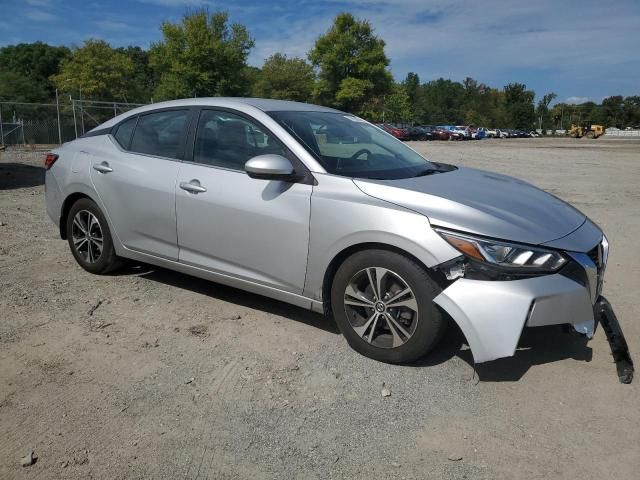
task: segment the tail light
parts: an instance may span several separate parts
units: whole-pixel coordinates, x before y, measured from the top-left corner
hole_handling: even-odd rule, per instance
[[[49,153],[48,153],[45,158],[44,164],[45,170],[49,170],[53,165],[55,162],[59,157],[57,154]]]

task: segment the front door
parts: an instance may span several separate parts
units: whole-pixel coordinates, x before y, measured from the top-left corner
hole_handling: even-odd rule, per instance
[[[245,162],[254,156],[270,153],[286,155],[285,147],[263,128],[245,117],[225,111],[205,109],[201,111],[196,131],[192,163],[182,163],[176,188],[176,202],[179,250],[179,260],[184,263],[295,293],[302,293],[305,277],[309,238],[309,222],[312,185],[250,178],[244,171]]]

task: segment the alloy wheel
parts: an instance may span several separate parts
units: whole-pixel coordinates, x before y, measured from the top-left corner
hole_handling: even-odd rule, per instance
[[[354,331],[368,343],[381,348],[395,348],[403,345],[410,339],[417,327],[419,315],[417,300],[412,290],[405,280],[398,274],[388,269],[379,267],[370,267],[359,271],[351,279],[347,285],[344,296],[344,305],[347,317]]]
[[[72,231],[72,235],[73,245],[77,252],[84,261],[91,264],[97,262],[102,254],[104,241],[102,228],[96,216],[88,210],[79,210],[73,218]]]

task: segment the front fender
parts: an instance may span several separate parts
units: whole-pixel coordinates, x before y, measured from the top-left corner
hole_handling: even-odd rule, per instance
[[[329,175],[318,175],[318,185],[314,187],[311,202],[311,218],[308,262],[304,293],[308,297],[322,301],[323,286],[325,273],[335,258],[347,249],[357,245],[374,243],[388,245],[412,255],[426,266],[431,267],[460,256],[459,252],[452,247],[431,228],[428,219],[422,215],[402,207],[375,198],[365,194],[348,178]]]

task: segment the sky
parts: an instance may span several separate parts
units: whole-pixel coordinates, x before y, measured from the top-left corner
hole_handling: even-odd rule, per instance
[[[418,73],[422,82],[442,77],[460,81],[469,76],[490,86],[500,88],[508,83],[517,81],[536,91],[538,98],[549,92],[558,93],[558,101],[578,103],[590,100],[597,102],[610,95],[640,95],[640,0],[583,1],[567,0],[306,0],[229,0],[225,1],[179,0],[0,0],[0,46],[40,40],[55,45],[80,46],[86,38],[102,38],[114,46],[139,45],[145,48],[161,38],[159,27],[162,21],[177,21],[187,11],[206,6],[210,11],[225,10],[229,12],[231,21],[245,24],[256,43],[249,57],[249,64],[260,67],[266,57],[277,52],[305,58],[316,38],[329,28],[336,14],[347,11],[371,23],[377,35],[384,39],[394,78],[401,80],[411,71]]]

